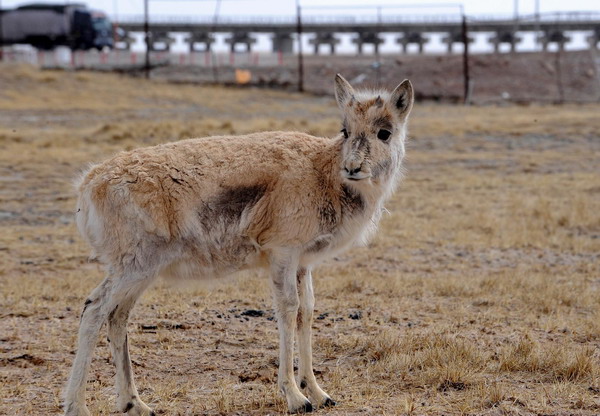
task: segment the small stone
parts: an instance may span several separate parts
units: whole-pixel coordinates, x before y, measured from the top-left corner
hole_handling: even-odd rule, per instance
[[[349,318],[354,320],[358,320],[362,318],[362,312],[360,311],[355,311],[349,315]]]
[[[250,310],[246,310],[241,313],[241,316],[256,317],[260,317],[264,316],[265,312],[263,310],[259,310],[249,309]]]

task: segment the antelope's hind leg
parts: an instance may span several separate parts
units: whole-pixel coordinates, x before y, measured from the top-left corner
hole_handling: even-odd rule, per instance
[[[119,410],[131,415],[139,415],[146,416],[154,414],[151,409],[140,400],[135,389],[127,345],[126,323],[129,312],[137,299],[152,280],[152,277],[135,279],[109,276],[91,293],[85,302],[80,322],[78,340],[78,348],[65,394],[65,416],[91,416],[85,404],[85,389],[88,374],[99,332],[105,322],[109,322],[109,338],[114,359],[117,370],[117,385]]]
[[[130,312],[137,300],[149,284],[152,279],[148,279],[139,281],[132,285],[128,285],[127,289],[123,289],[120,301],[110,313],[108,317],[108,337],[113,359],[116,369],[117,409],[122,412],[134,416],[146,416],[156,414],[139,397],[134,381],[128,345],[127,324]]]
[[[311,271],[300,267],[297,272],[297,280],[300,303],[297,318],[297,327],[299,351],[299,365],[298,370],[300,383],[300,387],[306,390],[311,401],[316,407],[322,407],[333,406],[337,403],[326,393],[319,386],[314,375],[312,361],[312,351],[311,328],[313,319],[314,299]]]
[[[90,413],[85,404],[85,390],[87,378],[95,346],[96,346],[98,334],[114,304],[112,297],[114,281],[108,276],[99,286],[95,288],[85,301],[84,307],[81,315],[78,336],[78,347],[65,394],[65,402],[64,407],[66,416],[89,416]]]

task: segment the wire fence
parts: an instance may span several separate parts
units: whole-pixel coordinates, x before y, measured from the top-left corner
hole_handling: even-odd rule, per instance
[[[470,55],[468,60],[469,78],[467,102],[478,104],[506,102],[526,103],[531,102],[555,103],[576,102],[600,102],[600,53],[594,49],[579,51],[558,51],[551,52],[482,54]],[[330,94],[331,79],[338,71],[355,84],[374,87],[383,86],[393,87],[402,78],[410,78],[415,85],[418,98],[427,100],[463,102],[465,97],[465,63],[463,54],[427,55],[405,54],[366,54],[360,55],[304,56],[303,88],[310,93]],[[299,74],[297,56],[292,54],[257,52],[214,53],[208,52],[174,53],[162,52],[150,52],[151,78],[181,82],[232,84],[291,89],[297,89]],[[144,69],[145,52],[115,50],[109,51],[70,51],[66,47],[50,51],[20,50],[5,48],[4,58],[7,63],[24,62],[47,69],[121,71],[141,74]]]

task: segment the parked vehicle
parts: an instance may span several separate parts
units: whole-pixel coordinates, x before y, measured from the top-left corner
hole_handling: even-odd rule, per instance
[[[28,44],[41,49],[52,49],[57,46],[67,46],[72,49],[113,48],[113,40],[112,25],[106,14],[100,11],[90,10],[83,4],[27,4],[14,9],[0,10],[0,44],[4,45],[21,44]]]

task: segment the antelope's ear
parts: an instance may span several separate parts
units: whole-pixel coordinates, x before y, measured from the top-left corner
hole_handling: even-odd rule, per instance
[[[402,118],[406,118],[409,114],[412,108],[414,100],[414,94],[412,85],[409,80],[405,80],[395,88],[392,93],[390,98],[390,102],[397,112],[398,115]]]
[[[348,101],[354,97],[354,90],[347,80],[343,78],[340,74],[336,74],[335,79],[335,97],[339,107],[343,110]]]

